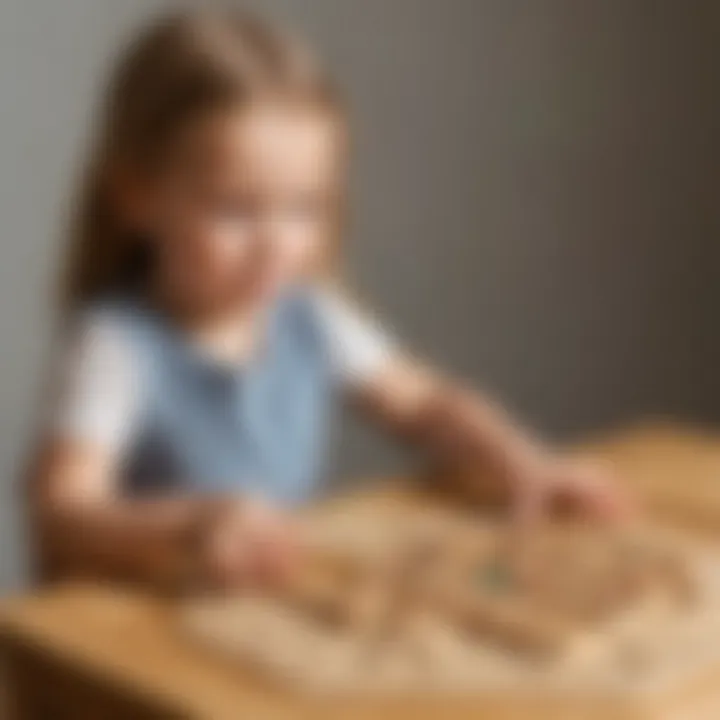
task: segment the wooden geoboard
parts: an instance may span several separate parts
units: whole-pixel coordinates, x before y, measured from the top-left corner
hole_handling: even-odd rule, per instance
[[[369,509],[325,514],[308,527],[315,560],[288,587],[272,596],[213,598],[192,601],[183,612],[183,622],[195,638],[249,668],[262,672],[275,685],[313,697],[458,697],[482,699],[507,697],[517,707],[519,698],[528,697],[528,710],[541,699],[557,710],[566,706],[588,709],[565,717],[587,717],[602,703],[625,710],[615,718],[677,717],[668,710],[673,698],[681,698],[704,682],[720,679],[720,555],[715,548],[657,529],[618,531],[573,525],[538,527],[527,538],[510,534],[502,526],[441,511],[392,512]],[[707,720],[720,716],[720,702],[707,711]],[[704,720],[705,714],[681,716]]]

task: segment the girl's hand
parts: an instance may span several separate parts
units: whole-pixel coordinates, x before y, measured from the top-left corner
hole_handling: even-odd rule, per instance
[[[300,546],[298,534],[290,518],[261,501],[249,499],[232,499],[219,502],[209,511],[204,527],[200,534],[200,574],[204,581],[212,586],[228,589],[244,586],[255,586],[272,585],[283,582],[293,570],[299,560]]]
[[[596,520],[614,522],[623,521],[634,515],[635,507],[630,495],[620,484],[609,466],[598,461],[578,460],[560,457],[550,460],[532,476],[518,486],[515,498],[515,509],[519,522],[531,521],[554,510]]]

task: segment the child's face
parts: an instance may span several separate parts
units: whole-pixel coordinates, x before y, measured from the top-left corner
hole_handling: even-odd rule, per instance
[[[178,141],[178,152],[152,185],[147,205],[149,220],[157,246],[159,279],[180,296],[182,301],[204,309],[226,309],[234,307],[262,305],[304,273],[321,257],[332,231],[338,181],[338,136],[331,122],[315,112],[266,107],[240,113],[230,112],[209,116],[188,129]]]

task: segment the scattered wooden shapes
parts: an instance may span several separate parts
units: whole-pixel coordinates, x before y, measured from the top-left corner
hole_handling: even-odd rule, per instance
[[[321,531],[315,527],[314,547],[303,570],[277,594],[249,605],[241,598],[236,605],[259,618],[233,634],[233,641],[246,646],[245,656],[276,670],[278,677],[319,690],[470,687],[492,676],[510,678],[554,668],[580,673],[582,668],[601,668],[600,676],[643,679],[656,670],[656,630],[670,625],[696,601],[698,580],[682,547],[660,543],[650,532],[622,533],[589,526],[560,525],[538,527],[533,535],[511,537],[501,525],[459,523],[447,518],[380,525],[377,519],[365,518],[365,525],[334,527],[323,544]]]

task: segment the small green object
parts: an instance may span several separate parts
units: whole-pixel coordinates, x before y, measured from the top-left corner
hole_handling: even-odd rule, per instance
[[[481,566],[476,574],[475,579],[477,584],[495,591],[502,591],[508,589],[512,584],[512,576],[509,567],[498,560],[494,562]]]

